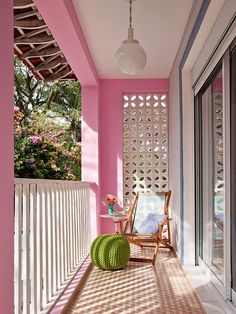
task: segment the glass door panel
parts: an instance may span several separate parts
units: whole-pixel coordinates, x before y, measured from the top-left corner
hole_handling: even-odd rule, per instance
[[[202,149],[201,147],[202,194],[202,211],[201,215],[202,233],[202,259],[205,263],[223,284],[224,278],[224,241],[223,237],[224,231],[224,179],[223,140],[223,113],[222,90],[222,74],[221,69],[217,74],[208,84],[208,86],[200,96],[201,98],[201,131],[202,137],[201,141]]]
[[[231,83],[230,84],[231,104],[230,108],[231,124],[231,163],[230,167],[231,177],[231,218],[231,258],[232,284],[232,288],[236,293],[236,121],[236,64],[236,47],[234,47],[231,52],[230,61],[230,79]]]
[[[224,221],[225,217],[224,198],[224,163],[223,154],[224,150],[223,139],[223,106],[222,83],[222,72],[220,71],[213,81],[212,86],[212,93],[213,115],[213,149],[214,153],[213,160],[213,166],[214,170],[213,175],[213,246],[212,267],[217,276],[223,284],[224,278]]]

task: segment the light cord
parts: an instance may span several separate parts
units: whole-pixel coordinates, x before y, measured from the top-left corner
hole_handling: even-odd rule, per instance
[[[132,0],[129,0],[129,27],[132,28]]]

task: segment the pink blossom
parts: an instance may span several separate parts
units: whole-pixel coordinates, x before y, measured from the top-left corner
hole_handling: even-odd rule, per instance
[[[17,106],[14,106],[14,113],[18,113],[20,110],[21,109]]]
[[[32,157],[26,161],[29,162],[27,163],[34,164],[35,163],[35,159]]]
[[[57,134],[52,135],[52,138],[56,138],[60,136],[65,134],[65,131],[63,130],[61,130],[56,133]]]
[[[38,144],[42,142],[42,137],[37,135],[32,135],[27,138],[31,141],[32,144]]]
[[[67,141],[64,141],[60,144],[64,145],[67,144]]]

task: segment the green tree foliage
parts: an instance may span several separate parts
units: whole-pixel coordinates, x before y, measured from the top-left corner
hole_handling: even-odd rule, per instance
[[[80,126],[81,108],[81,87],[79,83],[74,81],[46,83],[36,80],[32,73],[26,68],[22,62],[15,58],[15,104],[14,108],[15,116],[14,122],[15,132],[15,176],[29,178],[66,179],[80,180],[81,168]]]

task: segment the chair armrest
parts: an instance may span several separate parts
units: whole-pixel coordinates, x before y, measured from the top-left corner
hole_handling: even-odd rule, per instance
[[[173,220],[173,218],[168,218],[164,220],[160,222],[159,221],[159,226],[162,226],[168,222]]]

